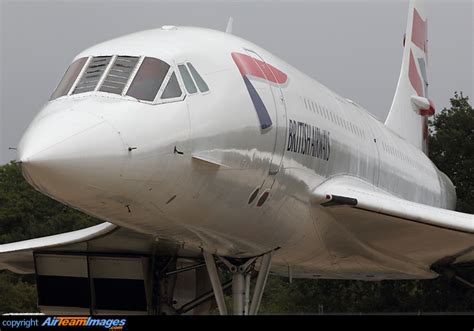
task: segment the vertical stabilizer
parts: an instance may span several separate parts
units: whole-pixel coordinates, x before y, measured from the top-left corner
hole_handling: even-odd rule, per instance
[[[427,75],[428,57],[428,24],[425,9],[421,0],[411,0],[409,6],[409,11],[407,24],[407,28],[404,41],[404,48],[402,66],[396,91],[389,114],[384,124],[417,147],[427,153],[428,143],[428,117],[434,114],[434,107],[432,102],[428,98],[428,79]]]
[[[233,26],[233,18],[231,17],[229,17],[225,32],[229,34],[232,34]]]

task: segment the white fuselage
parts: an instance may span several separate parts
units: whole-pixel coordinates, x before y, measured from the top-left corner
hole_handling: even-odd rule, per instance
[[[20,146],[20,158],[24,165],[25,176],[37,189],[59,201],[104,220],[167,240],[229,256],[254,256],[278,248],[274,256],[274,272],[286,274],[289,266],[295,277],[351,278],[367,272],[387,279],[386,267],[378,260],[372,263],[366,258],[363,263],[332,256],[324,234],[331,232],[331,217],[321,208],[310,207],[310,193],[324,181],[335,176],[350,176],[369,186],[407,200],[448,209],[454,208],[455,194],[451,183],[422,152],[387,128],[358,105],[341,97],[258,46],[232,35],[205,29],[180,27],[147,31],[112,40],[86,50],[76,58],[107,55],[149,56],[163,60],[173,67],[190,60],[209,86],[209,92],[185,95],[181,100],[162,104],[151,104],[103,92],[91,92],[61,97],[47,103],[26,132]],[[248,77],[267,109],[273,125],[263,131],[242,75],[231,55],[235,52],[258,58],[285,73],[288,80],[280,84],[252,76]],[[331,237],[342,245],[351,245],[351,236]],[[262,206],[256,206],[265,190],[270,194]],[[387,278],[407,278],[401,272]],[[258,187],[259,192],[249,205],[249,199]],[[418,277],[432,277],[427,273]]]

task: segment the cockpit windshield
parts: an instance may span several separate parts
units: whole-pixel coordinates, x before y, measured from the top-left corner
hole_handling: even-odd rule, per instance
[[[166,63],[158,59],[147,57],[143,61],[127,92],[128,95],[140,100],[153,101],[169,70],[170,66]]]
[[[55,99],[62,96],[67,95],[71,88],[74,83],[79,75],[87,60],[87,58],[80,58],[71,64],[64,75],[60,83],[52,95],[50,99],[51,100]]]
[[[122,56],[109,56],[85,57],[77,60],[70,65],[63,78],[49,100],[53,100],[59,97],[67,95],[75,95],[88,92],[103,92],[110,93],[122,96],[129,96],[141,101],[150,102],[157,100],[161,102],[165,102],[172,101],[181,97],[183,93],[176,78],[176,75],[170,65],[159,59],[151,57],[144,57]]]
[[[81,77],[79,81],[76,85],[72,93],[73,94],[77,94],[87,92],[94,91],[101,78],[103,74],[107,68],[110,62],[111,58],[110,56],[93,57],[88,63],[87,67]]]
[[[103,82],[100,87],[99,91],[108,92],[110,93],[121,94],[123,91],[138,62],[139,58],[138,57],[122,56],[118,56],[110,69],[107,74]]]

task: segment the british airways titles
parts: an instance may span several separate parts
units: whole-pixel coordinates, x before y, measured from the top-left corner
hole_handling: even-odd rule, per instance
[[[330,156],[330,135],[329,131],[320,128],[306,123],[289,119],[289,130],[287,151],[289,151],[322,159],[323,160],[328,161]]]

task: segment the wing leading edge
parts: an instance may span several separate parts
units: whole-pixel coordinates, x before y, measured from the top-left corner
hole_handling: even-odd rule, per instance
[[[44,250],[57,248],[74,247],[79,248],[81,243],[85,243],[111,233],[119,227],[107,222],[106,222],[95,226],[75,231],[49,236],[0,245],[0,269],[7,269],[16,273],[34,273],[33,251]]]
[[[157,240],[154,236],[140,233],[106,222],[95,226],[75,231],[17,242],[0,245],[0,270],[7,269],[13,272],[22,274],[35,273],[35,260],[34,255],[39,253],[73,255],[109,255],[126,256],[130,255],[143,256],[150,256],[154,254],[194,256],[200,256],[200,251],[193,251],[181,247],[176,243],[163,240]]]
[[[410,221],[424,223],[424,224],[469,233],[474,233],[474,215],[467,214],[417,203],[395,197],[379,190],[377,191],[369,185],[361,181],[348,177],[347,181],[342,178],[334,179],[327,182],[318,187],[313,193],[313,202],[320,203],[323,207],[328,207],[340,205],[345,205],[365,211],[394,217]]]

